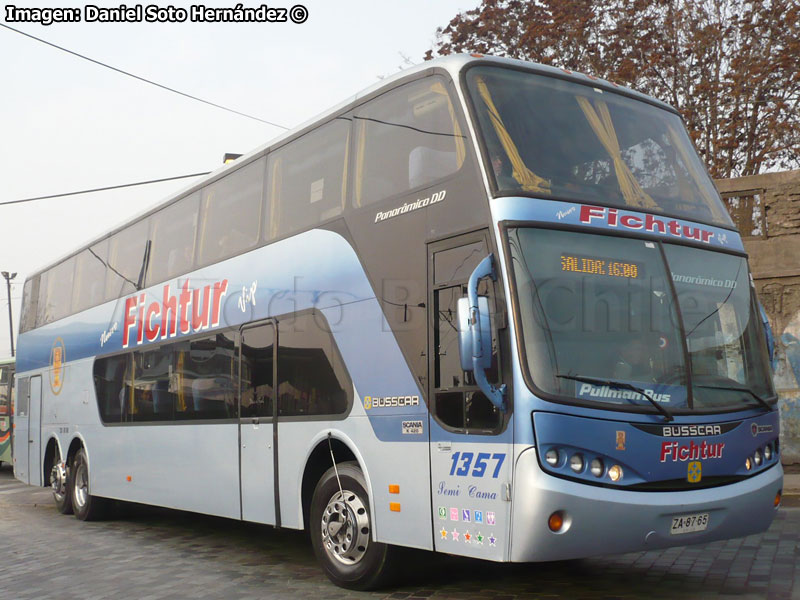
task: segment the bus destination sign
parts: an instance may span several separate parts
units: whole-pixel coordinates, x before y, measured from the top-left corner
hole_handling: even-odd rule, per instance
[[[642,274],[642,268],[638,263],[605,258],[581,256],[569,254],[561,254],[561,271],[613,277],[620,277],[632,279],[639,278]]]

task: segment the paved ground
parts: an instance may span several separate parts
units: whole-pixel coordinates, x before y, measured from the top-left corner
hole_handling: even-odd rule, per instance
[[[6,465],[0,473],[0,600],[117,598],[151,600],[195,598],[373,598],[403,599],[442,598],[513,600],[519,598],[751,598],[800,599],[800,507],[782,507],[772,528],[763,535],[699,546],[564,562],[533,565],[502,565],[444,557],[428,553],[413,553],[403,557],[407,569],[398,586],[378,593],[354,593],[332,586],[317,567],[305,534],[173,511],[129,507],[114,520],[87,524],[57,513],[46,490],[24,486],[15,481]],[[787,492],[800,488],[800,475],[787,477]]]

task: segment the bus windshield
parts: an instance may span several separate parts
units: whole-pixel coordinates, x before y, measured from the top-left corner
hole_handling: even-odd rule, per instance
[[[480,66],[467,71],[467,84],[497,193],[583,201],[688,218],[731,228],[732,222],[695,151],[679,116],[650,104],[594,87],[514,69]]]
[[[731,410],[761,405],[774,397],[762,331],[744,257],[646,240],[526,227],[509,229],[508,238],[516,292],[516,306],[522,358],[534,386],[547,394],[581,402],[637,406],[649,411],[653,400],[671,412]],[[645,390],[650,400],[632,388]]]

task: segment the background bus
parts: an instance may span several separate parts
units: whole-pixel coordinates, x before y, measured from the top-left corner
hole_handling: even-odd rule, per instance
[[[14,357],[6,359],[0,359],[0,463],[12,464],[12,448],[13,422],[14,377],[15,363]]]
[[[377,585],[388,570],[393,546],[406,546],[498,561],[552,560],[653,548],[746,535],[769,527],[779,502],[782,483],[777,414],[763,335],[742,244],[675,111],[651,98],[590,77],[512,60],[461,56],[435,60],[392,77],[247,155],[27,279],[24,285],[18,356],[16,477],[34,485],[51,485],[58,508],[85,520],[100,517],[108,498],[147,503],[290,528],[309,528],[316,553],[327,574],[339,585],[362,588]]]

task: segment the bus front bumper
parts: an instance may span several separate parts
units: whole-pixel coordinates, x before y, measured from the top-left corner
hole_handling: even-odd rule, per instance
[[[529,562],[572,559],[597,555],[640,551],[740,537],[765,531],[770,525],[777,511],[773,501],[783,485],[783,470],[779,464],[747,480],[728,485],[692,491],[668,492],[638,492],[592,486],[554,477],[542,471],[537,460],[535,449],[531,448],[521,454],[516,464],[512,512],[511,562]],[[706,530],[675,535],[670,533],[673,517],[708,514]],[[548,527],[549,516],[558,511],[563,512],[564,526],[557,534]]]

